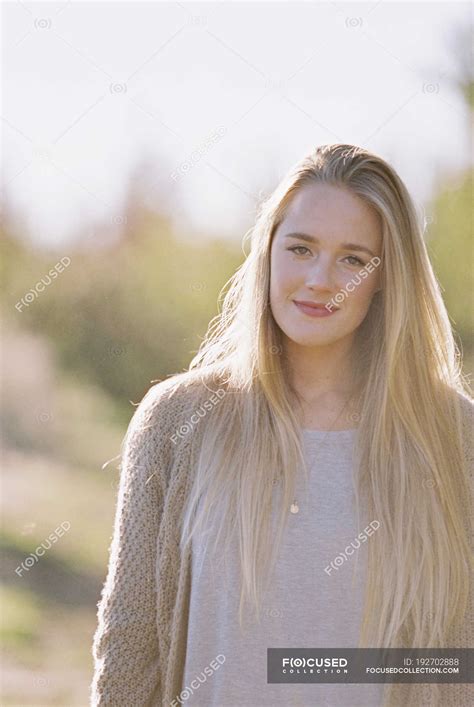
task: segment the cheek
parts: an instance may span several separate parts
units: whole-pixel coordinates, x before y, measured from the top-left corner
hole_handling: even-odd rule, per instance
[[[360,283],[358,283],[358,278],[352,278],[353,282],[349,279],[346,284],[344,289],[347,291],[347,300],[357,306],[365,307],[369,304],[377,285],[376,273],[371,273],[365,280],[360,275]],[[352,291],[348,290],[347,287],[352,288]]]
[[[272,255],[271,262],[270,287],[271,296],[276,299],[281,298],[291,290],[292,290],[295,280],[296,274],[292,265],[279,254],[276,253]]]

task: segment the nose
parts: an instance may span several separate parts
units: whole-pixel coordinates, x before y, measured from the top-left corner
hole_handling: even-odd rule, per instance
[[[332,266],[329,258],[325,258],[321,253],[313,264],[312,262],[306,274],[306,286],[311,289],[332,290],[333,284]]]

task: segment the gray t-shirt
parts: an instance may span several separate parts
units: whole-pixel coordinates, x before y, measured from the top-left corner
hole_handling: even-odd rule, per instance
[[[353,486],[353,446],[357,430],[329,431],[303,431],[304,451],[309,471],[308,486],[302,469],[298,476],[295,496],[299,510],[291,514],[271,583],[263,596],[260,624],[246,620],[241,634],[238,619],[240,592],[240,567],[236,541],[224,563],[211,557],[212,542],[206,554],[203,543],[193,543],[191,593],[185,671],[181,699],[191,707],[373,707],[382,705],[383,684],[344,684],[340,683],[284,684],[267,684],[267,648],[345,648],[358,646],[358,634],[362,611],[364,572],[370,538],[351,553],[343,551],[352,543],[357,547],[357,536],[365,526],[357,527]]]

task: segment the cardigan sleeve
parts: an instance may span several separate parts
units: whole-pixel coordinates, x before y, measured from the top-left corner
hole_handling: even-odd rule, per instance
[[[112,540],[109,550],[108,570],[98,606],[97,626],[93,641],[94,674],[91,689],[91,705],[117,707],[147,707],[161,703],[161,675],[157,636],[156,609],[156,560],[158,531],[163,509],[164,491],[162,477],[163,461],[160,449],[163,445],[155,419],[158,386],[154,386],[147,393],[135,411],[122,444],[120,475]]]

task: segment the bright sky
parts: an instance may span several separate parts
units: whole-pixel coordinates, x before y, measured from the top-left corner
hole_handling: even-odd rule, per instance
[[[137,2],[3,2],[2,153],[4,193],[23,218],[34,239],[48,246],[63,246],[77,232],[90,242],[100,237],[99,222],[113,229],[120,228],[121,202],[130,182],[142,189],[134,169],[145,162],[149,177],[144,195],[147,205],[170,212],[184,232],[239,237],[253,224],[258,197],[267,194],[295,161],[317,144],[348,142],[372,149],[393,164],[419,204],[425,206],[435,183],[470,163],[467,108],[449,78],[456,72],[450,39],[453,30],[470,21],[471,7],[469,2]]]

